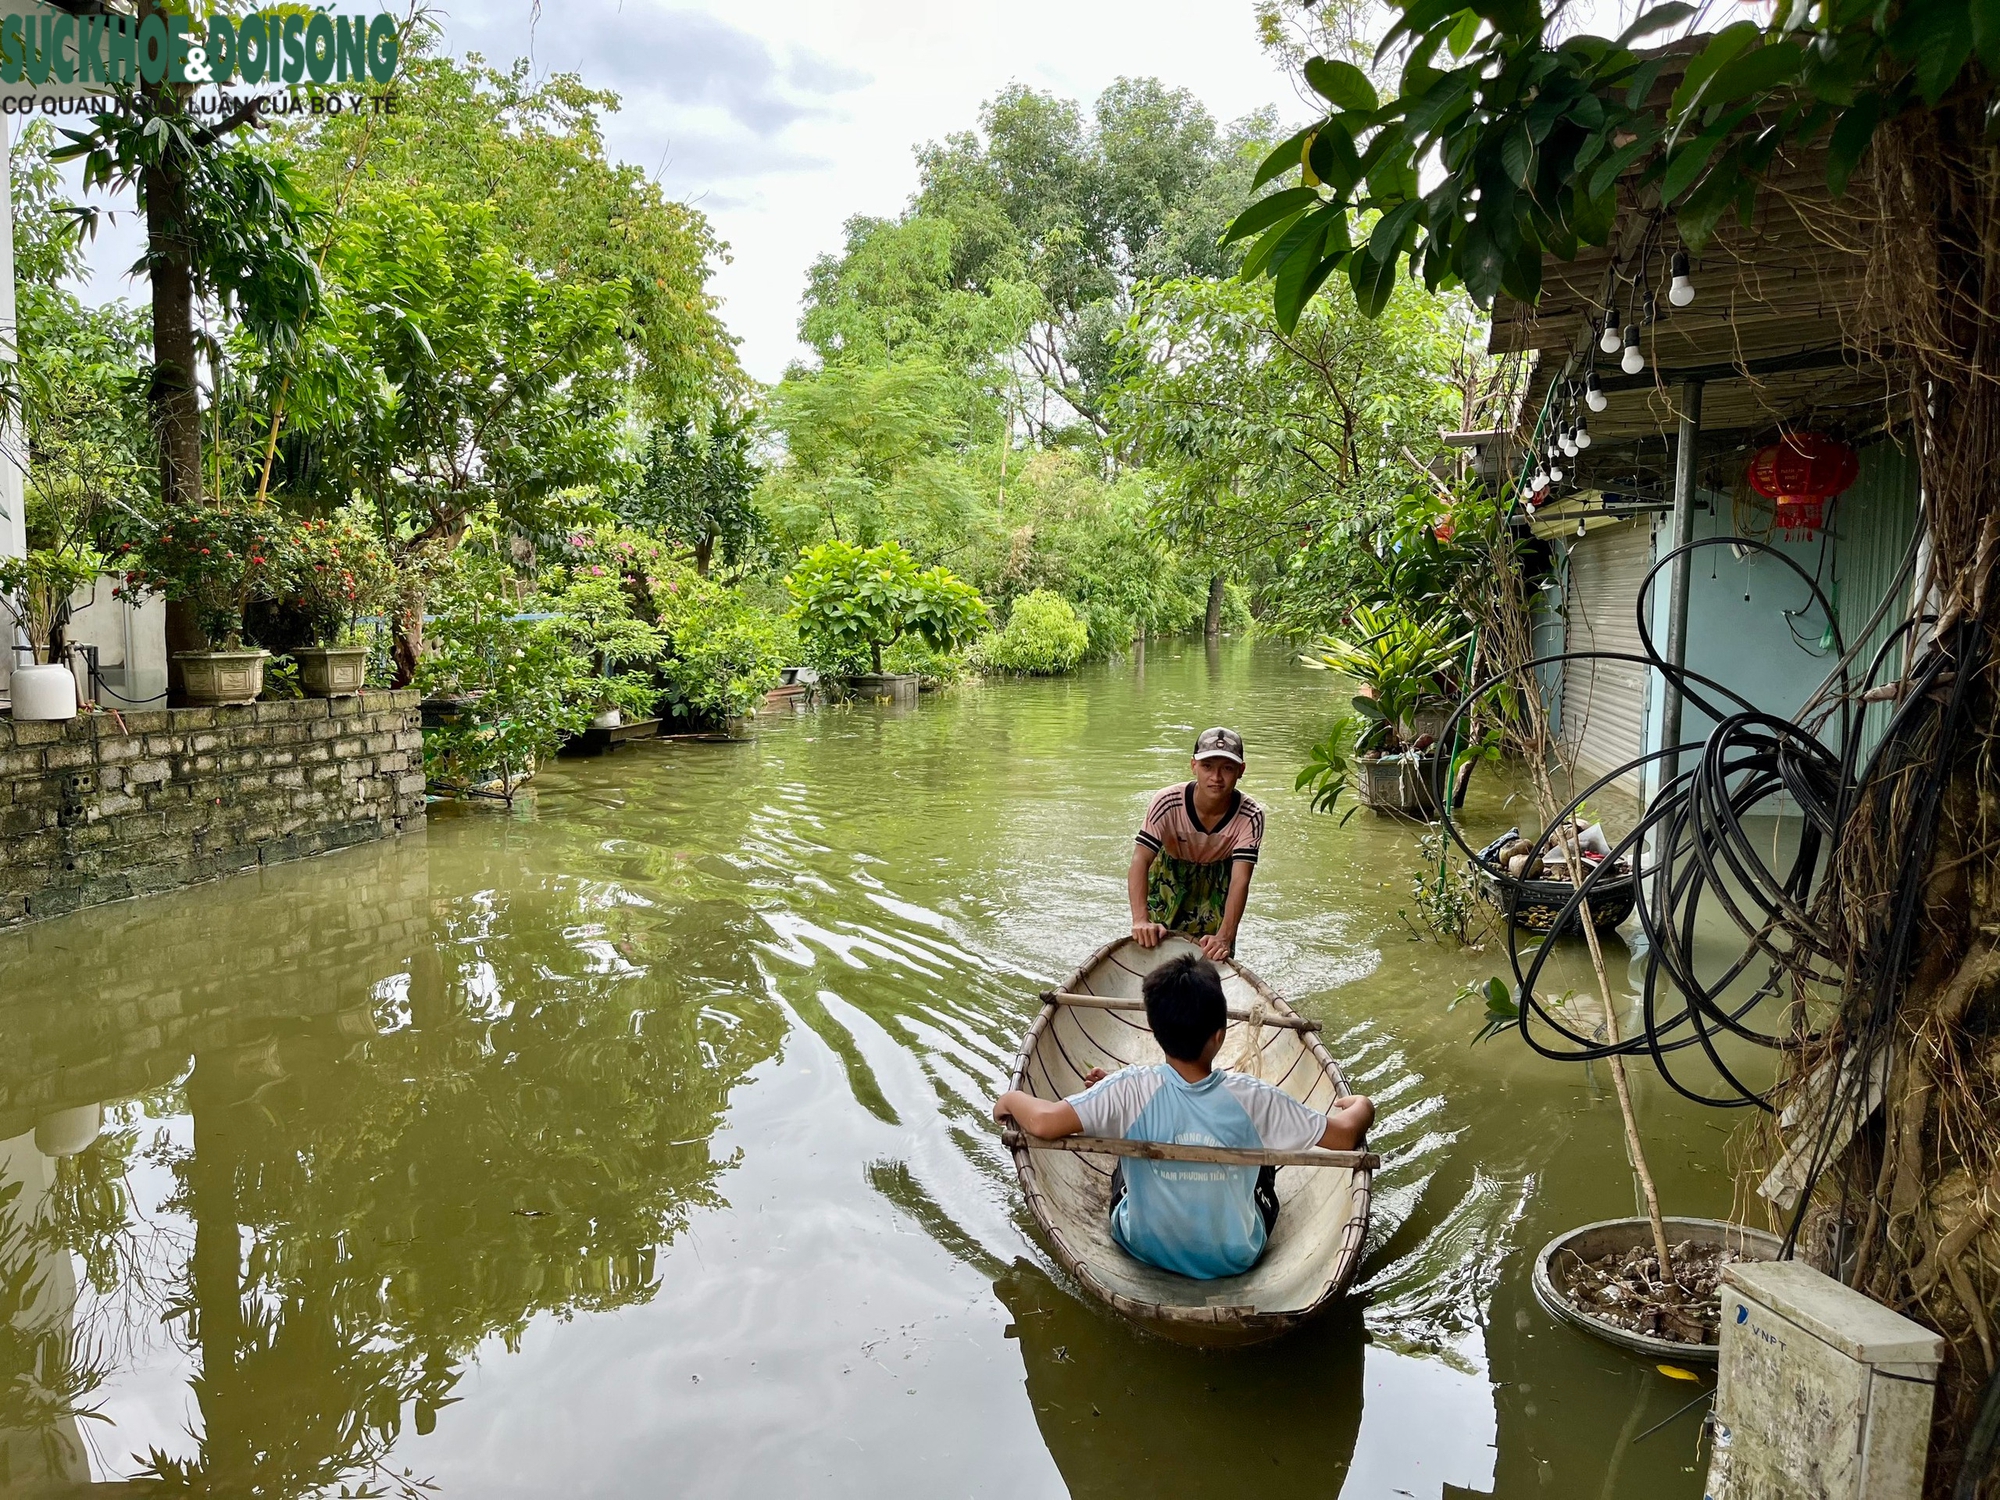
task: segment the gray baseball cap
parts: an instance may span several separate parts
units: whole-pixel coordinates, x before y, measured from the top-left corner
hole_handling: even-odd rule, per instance
[[[1234,730],[1222,727],[1215,727],[1203,731],[1198,737],[1193,754],[1193,760],[1224,759],[1232,760],[1241,765],[1246,764],[1242,737]]]

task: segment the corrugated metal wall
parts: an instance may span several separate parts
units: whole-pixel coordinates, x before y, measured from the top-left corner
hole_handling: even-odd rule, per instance
[[[1651,529],[1647,520],[1639,519],[1594,531],[1570,544],[1566,602],[1568,618],[1567,650],[1642,654],[1635,610],[1637,592],[1652,561]],[[1637,663],[1599,661],[1566,663],[1562,719],[1564,740],[1580,772],[1591,779],[1642,753],[1647,695],[1647,670]],[[1613,784],[1636,795],[1642,792],[1640,776],[1632,772]]]
[[[1908,614],[1912,582],[1898,577],[1918,523],[1920,495],[1916,456],[1884,441],[1861,451],[1858,481],[1835,502],[1831,516],[1833,600],[1844,644],[1851,648],[1886,592],[1895,586],[1894,596],[1880,623],[1863,637],[1852,668],[1857,683],[1879,648]],[[1883,732],[1894,709],[1889,703],[1870,706],[1864,724],[1863,742],[1870,744]],[[1877,681],[1893,681],[1901,675],[1902,652],[1899,648],[1885,663]]]

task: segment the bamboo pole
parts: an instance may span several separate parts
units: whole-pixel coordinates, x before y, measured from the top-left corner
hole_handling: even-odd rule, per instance
[[[1286,1166],[1329,1167],[1373,1171],[1381,1166],[1378,1154],[1358,1150],[1340,1151],[1313,1149],[1290,1151],[1262,1148],[1231,1148],[1076,1135],[1059,1138],[1040,1138],[1012,1128],[1003,1132],[1003,1142],[1011,1149],[1048,1150],[1150,1160],[1189,1161],[1241,1166]]]
[[[1066,1005],[1072,1007],[1127,1012],[1142,1012],[1145,1008],[1143,1000],[1091,995],[1062,991],[1048,991],[1043,994],[1044,1003]],[[1266,1013],[1261,1018],[1263,1026],[1305,1032],[1317,1032],[1323,1029],[1322,1022],[1301,1017]],[[1231,1021],[1247,1021],[1253,1018],[1249,1010],[1231,1007],[1226,1013]]]

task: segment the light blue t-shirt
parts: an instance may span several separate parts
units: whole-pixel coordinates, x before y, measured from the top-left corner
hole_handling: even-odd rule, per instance
[[[1302,1151],[1319,1143],[1328,1120],[1275,1087],[1244,1075],[1218,1071],[1191,1085],[1166,1063],[1125,1068],[1070,1099],[1086,1135],[1194,1145]],[[1239,1274],[1253,1266],[1265,1248],[1267,1230],[1253,1198],[1258,1169],[1197,1162],[1126,1159],[1123,1163],[1127,1194],[1111,1215],[1114,1238],[1128,1253],[1156,1267],[1190,1277],[1209,1279]]]

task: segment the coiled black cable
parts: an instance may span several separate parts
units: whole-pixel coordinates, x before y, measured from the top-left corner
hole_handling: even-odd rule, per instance
[[[1706,1106],[1770,1108],[1767,1090],[1744,1078],[1721,1050],[1725,1038],[1767,1049],[1808,1047],[1822,1036],[1798,1010],[1802,1000],[1857,993],[1846,970],[1856,958],[1829,928],[1823,909],[1838,850],[1870,803],[1865,790],[1886,768],[1907,764],[1924,769],[1931,783],[1919,789],[1886,930],[1865,945],[1875,972],[1865,976],[1863,1016],[1843,1016],[1850,1045],[1886,1037],[1886,1014],[1909,955],[1921,891],[1921,863],[1942,782],[1935,758],[1922,755],[1959,708],[1968,674],[1961,672],[1942,711],[1936,691],[1953,661],[1968,661],[1964,626],[1919,652],[1881,737],[1868,741],[1865,707],[1896,648],[1916,641],[1922,615],[1897,623],[1856,678],[1852,647],[1842,639],[1835,610],[1814,576],[1769,543],[1727,535],[1694,541],[1667,552],[1648,571],[1635,603],[1642,654],[1580,650],[1535,657],[1475,684],[1456,707],[1441,742],[1462,745],[1462,729],[1496,689],[1517,679],[1532,692],[1540,669],[1579,661],[1634,664],[1662,674],[1681,701],[1713,722],[1705,737],[1634,756],[1580,788],[1532,842],[1539,854],[1587,801],[1629,774],[1663,762],[1669,772],[1635,827],[1579,879],[1545,935],[1524,946],[1511,901],[1504,904],[1520,1036],[1540,1055],[1573,1062],[1645,1054],[1675,1091]],[[1765,712],[1722,683],[1664,659],[1646,620],[1654,582],[1682,557],[1716,545],[1768,554],[1793,571],[1830,622],[1835,666],[1793,720]],[[1638,1027],[1614,1045],[1582,1032],[1543,1001],[1536,984],[1557,949],[1556,936],[1579,930],[1593,896],[1629,878],[1645,943]],[[1756,847],[1747,821],[1781,814],[1799,818],[1798,844],[1788,860]],[[1712,951],[1698,962],[1697,943],[1718,925],[1703,916],[1717,909],[1742,943],[1719,967]],[[1914,539],[1894,585],[1859,635],[1872,636],[1914,566]],[[1499,884],[1510,878],[1481,864],[1446,805],[1441,813],[1446,833],[1464,854]],[[1722,1087],[1701,1087],[1682,1076],[1688,1052],[1697,1052]],[[1829,1113],[1862,1086],[1857,1068],[1826,1092]],[[1781,1010],[1773,1019],[1759,1015],[1773,1001]]]

